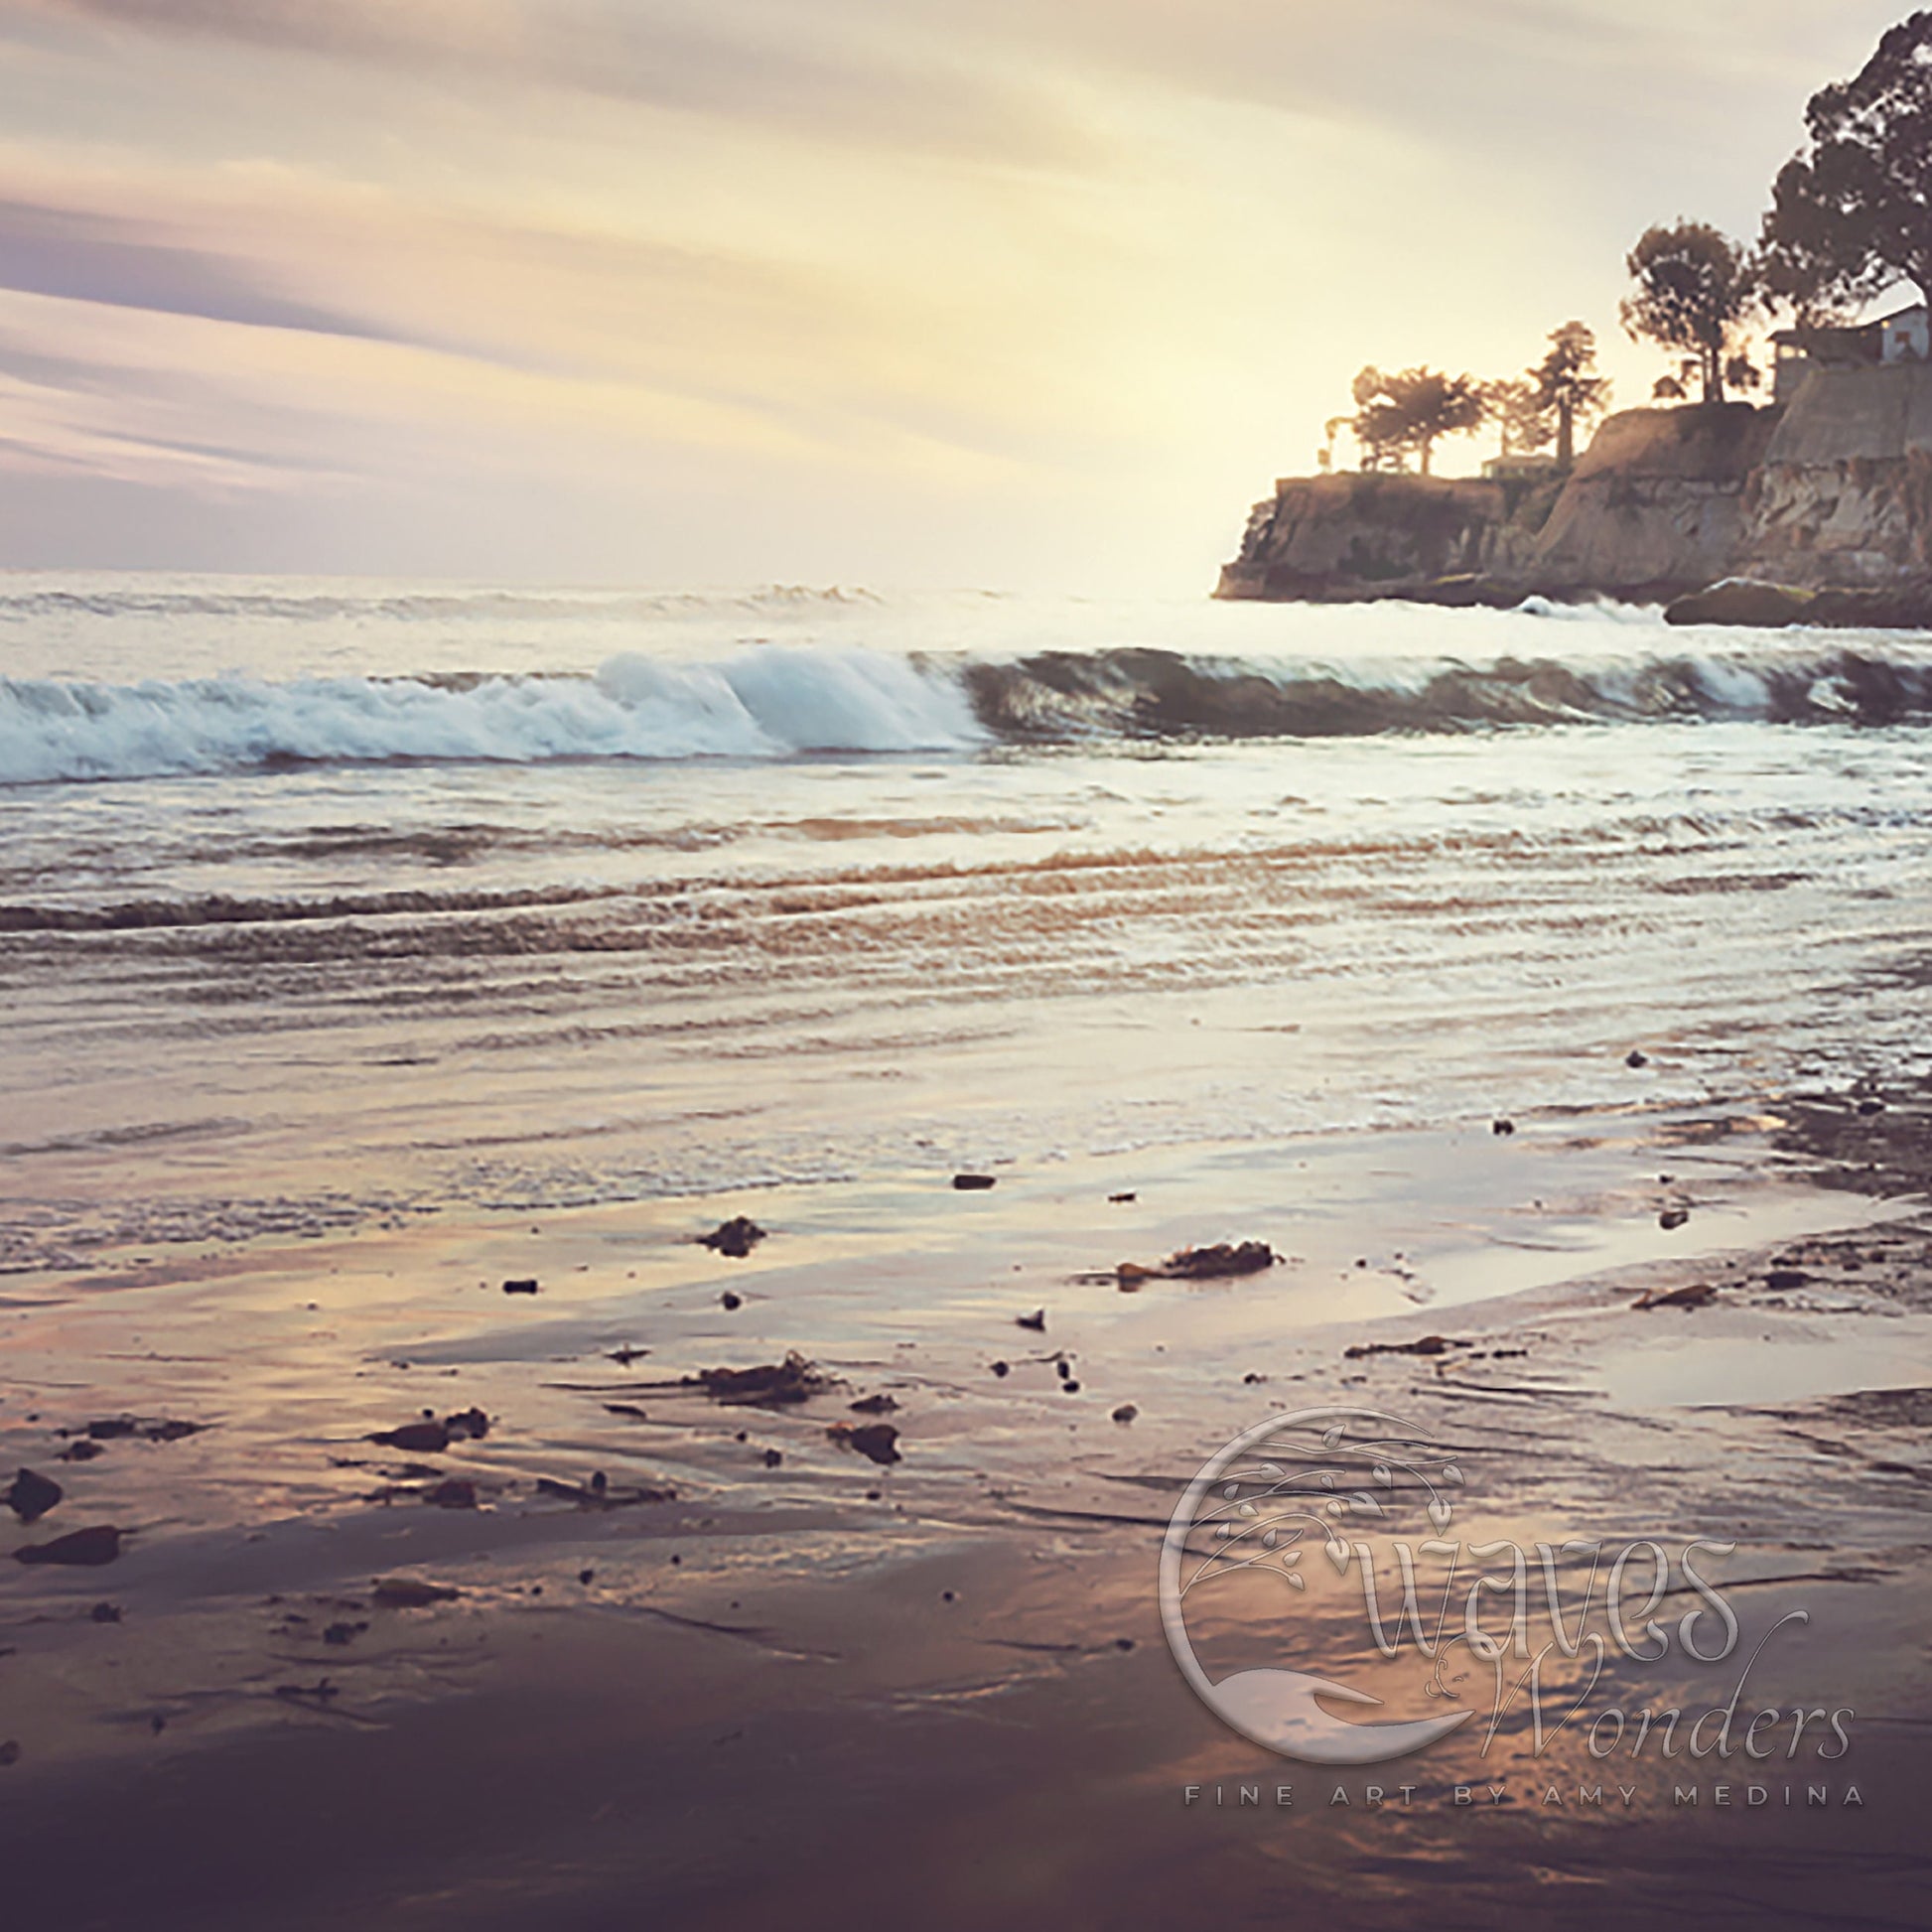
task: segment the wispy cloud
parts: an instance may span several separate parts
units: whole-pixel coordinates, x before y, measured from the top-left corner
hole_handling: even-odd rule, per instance
[[[1059,104],[1018,70],[907,34],[892,10],[828,5],[809,10],[765,0],[664,0],[644,8],[618,0],[0,0],[0,20],[64,22],[125,36],[209,42],[371,64],[454,80],[566,90],[666,110],[755,121],[834,139],[1038,165],[1074,165],[1084,158],[1088,141]]]
[[[171,315],[370,340],[411,340],[393,329],[368,318],[289,297],[252,264],[161,238],[149,224],[73,207],[0,199],[0,288]]]

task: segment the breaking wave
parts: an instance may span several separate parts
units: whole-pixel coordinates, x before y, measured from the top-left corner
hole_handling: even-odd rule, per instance
[[[858,650],[753,649],[707,665],[620,655],[593,676],[532,675],[308,678],[284,683],[241,677],[114,685],[48,680],[0,680],[0,783],[139,777],[355,761],[543,761],[563,759],[773,759],[823,752],[872,753],[964,750],[985,738],[957,679],[929,673],[904,656]]]
[[[47,679],[0,680],[0,784],[126,778],[354,762],[723,759],[760,760],[819,754],[967,753],[994,743],[1335,737],[1623,721],[1710,720],[1881,725],[1932,719],[1932,646],[1897,640],[1835,643],[1810,633],[1714,649],[1571,657],[1498,657],[1492,661],[1365,659],[1354,664],[1203,655],[1136,645],[982,657],[763,644],[704,662],[618,654],[593,675],[445,674],[314,677],[282,682],[243,676],[115,684]]]
[[[1152,648],[1042,653],[1007,664],[973,663],[961,672],[982,723],[1001,737],[1050,739],[1101,734],[1148,738],[1302,738],[1455,732],[1485,727],[1682,720],[1887,724],[1932,717],[1932,649],[1904,644],[1864,648],[1822,646],[1814,639],[1803,645],[1580,661],[1506,656],[1483,666],[1445,660],[1332,665],[1203,659]]]

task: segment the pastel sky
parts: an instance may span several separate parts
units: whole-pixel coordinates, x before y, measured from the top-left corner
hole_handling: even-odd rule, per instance
[[[1363,362],[1512,372],[1570,316],[1595,327],[1622,402],[1643,402],[1663,361],[1617,337],[1624,251],[1647,222],[1688,213],[1748,236],[1816,85],[1854,72],[1902,6],[1891,0],[0,0],[0,564],[259,570],[692,585],[791,582],[1190,592],[1206,588],[1274,475],[1302,472]]]

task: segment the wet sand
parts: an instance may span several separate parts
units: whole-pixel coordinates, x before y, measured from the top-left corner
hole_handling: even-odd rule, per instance
[[[960,1194],[929,1174],[528,1216],[435,1216],[346,1238],[153,1248],[0,1280],[0,1475],[31,1466],[66,1491],[31,1527],[4,1516],[6,1551],[112,1524],[122,1553],[100,1569],[8,1564],[0,1612],[0,1843],[13,1906],[66,1927],[842,1925],[889,1914],[926,1925],[1280,1923],[1629,1925],[1664,1909],[1722,1925],[1920,1924],[1928,1870],[1918,1819],[1932,1703],[1922,1632],[1932,1335],[1927,1108],[1907,1095],[1866,1113],[1847,1094],[1729,1113],[1626,1110],[1205,1151],[1176,1173],[1150,1155],[995,1168],[996,1188]],[[1539,1753],[1518,1706],[1482,1754],[1462,1735],[1405,1762],[1339,1772],[1272,1756],[1222,1726],[1181,1682],[1162,1637],[1155,1563],[1173,1502],[1208,1452],[1270,1412],[1348,1402],[1413,1418],[1469,1466],[1468,1536],[1724,1537],[1747,1645],[1797,1607],[1811,1620],[1767,1652],[1753,1696],[1858,1710],[1844,1761],[1764,1772],[1765,1803],[1718,1800],[1719,1771],[1636,1763],[1606,1807],[1545,1798],[1617,1780],[1565,1729]],[[1241,1279],[1120,1285],[1116,1264],[1243,1236],[1272,1241],[1282,1263]],[[722,1404],[683,1377],[780,1359],[796,1347],[830,1382],[806,1402],[773,1409]],[[1310,1592],[1297,1638],[1343,1676],[1380,1669],[1343,1598]],[[1727,1676],[1628,1666],[1628,1700],[1721,1703]],[[432,1454],[366,1439],[477,1407],[489,1432]],[[691,1237],[740,1211],[771,1230],[744,1261],[712,1255]],[[878,1465],[828,1432],[882,1418],[899,1432],[900,1461]],[[411,1607],[375,1588],[402,1577],[457,1592]],[[1274,1612],[1242,1601],[1215,1625],[1230,1640]],[[138,1433],[169,1420],[208,1426],[171,1441]],[[448,1483],[470,1484],[474,1508],[428,1500]],[[1708,1285],[1701,1305],[1634,1306]],[[1454,1804],[1458,1782],[1503,1801]]]

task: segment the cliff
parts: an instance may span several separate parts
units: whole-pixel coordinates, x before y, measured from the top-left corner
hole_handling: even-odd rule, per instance
[[[1932,363],[1813,371],[1784,410],[1739,404],[1634,409],[1607,418],[1562,487],[1385,475],[1343,475],[1285,481],[1254,510],[1239,556],[1222,571],[1218,597],[1330,600],[1395,597],[1437,602],[1514,603],[1529,595],[1683,601],[1680,621],[1932,622]],[[1734,577],[1763,582],[1695,598],[1687,594]],[[1791,587],[1782,599],[1761,595],[1765,585]]]
[[[1734,573],[1805,587],[1889,588],[1932,571],[1932,364],[1895,364],[1869,369],[1816,369],[1805,379],[1772,436],[1748,490],[1746,525],[1731,567]]]
[[[1628,599],[1656,599],[1695,589],[1728,573],[1744,539],[1746,488],[1773,433],[1777,413],[1735,403],[1708,407],[1636,409],[1607,418],[1575,468],[1535,545],[1525,577],[1532,588],[1547,591],[1593,591]]]
[[[1239,555],[1222,570],[1216,597],[1319,601],[1407,595],[1445,579],[1464,580],[1514,572],[1527,561],[1533,528],[1520,524],[1526,486],[1482,481],[1429,479],[1400,474],[1348,473],[1278,482],[1275,495],[1255,505]]]

